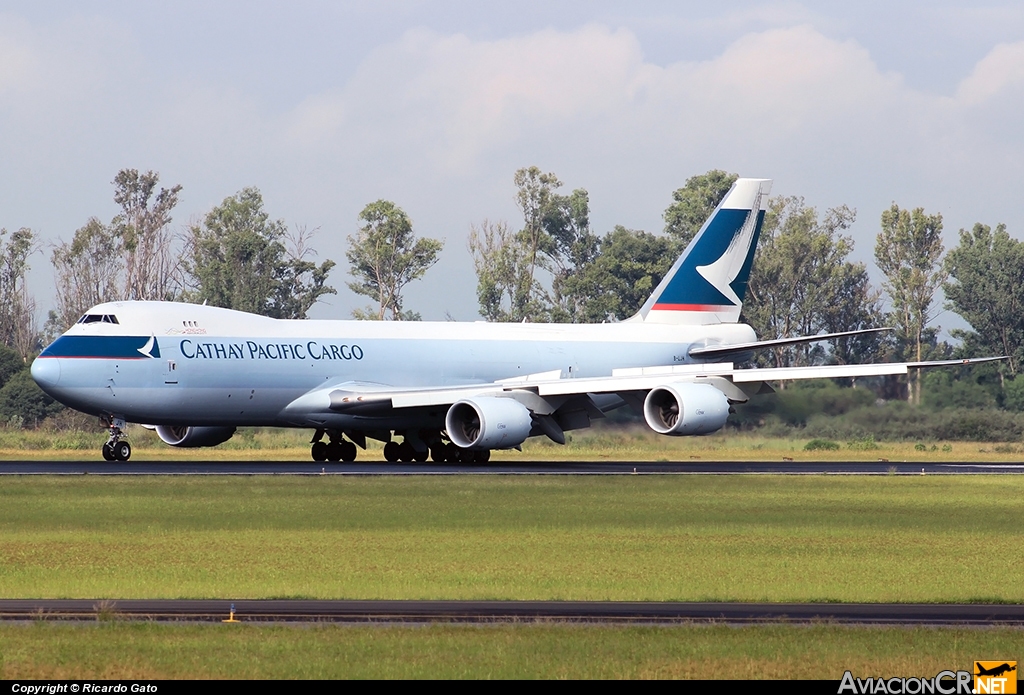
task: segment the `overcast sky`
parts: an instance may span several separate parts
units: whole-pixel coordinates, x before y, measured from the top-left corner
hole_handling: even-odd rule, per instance
[[[892,203],[943,213],[948,247],[961,227],[1004,222],[1017,239],[1024,235],[1024,4],[929,2],[736,2],[559,2],[132,2],[0,2],[0,227],[35,229],[46,243],[69,238],[93,215],[107,222],[115,213],[111,182],[120,168],[158,171],[163,184],[184,186],[173,224],[178,229],[247,185],[259,187],[271,216],[319,230],[313,246],[339,263],[330,280],[340,293],[311,313],[318,318],[344,318],[365,302],[346,289],[345,247],[362,207],[379,198],[393,200],[411,216],[417,234],[446,240],[441,260],[407,295],[406,306],[429,319],[477,319],[474,274],[465,241],[471,224],[487,218],[519,223],[511,177],[517,168],[534,165],[558,175],[567,189],[589,190],[594,230],[602,234],[617,224],[658,233],[671,193],[690,176],[714,168],[775,180],[773,194],[800,195],[820,210],[845,203],[857,210],[855,257],[870,263],[880,213]],[[52,278],[46,249],[33,258],[32,286],[42,311],[52,304]]]

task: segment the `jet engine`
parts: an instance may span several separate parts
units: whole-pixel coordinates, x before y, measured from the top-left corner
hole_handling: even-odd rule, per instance
[[[479,397],[460,400],[451,406],[446,417],[446,430],[451,441],[461,448],[480,450],[509,448],[518,446],[529,436],[532,426],[532,420],[530,412],[525,406],[511,398]]]
[[[230,439],[236,431],[236,427],[202,427],[180,426],[157,426],[156,431],[162,441],[169,445],[177,447],[199,447],[216,446]]]
[[[656,433],[674,436],[699,435],[714,432],[723,427],[729,415],[729,403],[727,397],[715,387],[708,384],[699,384],[687,382],[670,384],[652,389],[648,394],[644,403],[644,415],[647,423]]]

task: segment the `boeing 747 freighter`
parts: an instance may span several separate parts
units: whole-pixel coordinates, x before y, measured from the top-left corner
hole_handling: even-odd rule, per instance
[[[128,460],[132,450],[124,432],[127,421],[154,426],[164,443],[181,447],[213,446],[228,440],[240,425],[313,429],[311,453],[313,460],[352,461],[368,438],[384,441],[387,460],[484,462],[492,450],[518,447],[530,436],[545,436],[563,444],[565,431],[586,427],[612,409],[625,406],[641,411],[649,427],[659,434],[678,436],[712,433],[723,427],[733,404],[746,401],[775,380],[904,374],[911,368],[960,364],[964,361],[737,369],[733,362],[747,359],[754,350],[776,345],[820,340],[856,332],[761,341],[739,318],[772,181],[739,178],[637,314],[624,322],[586,325],[314,320],[278,320],[221,308],[169,302],[112,302],[95,306],[33,361],[32,376],[44,391],[71,408],[101,416],[111,433],[101,452],[107,460]]]

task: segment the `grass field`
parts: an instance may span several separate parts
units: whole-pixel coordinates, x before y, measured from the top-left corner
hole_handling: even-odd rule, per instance
[[[989,461],[1011,462],[1024,460],[1024,445],[1010,442],[877,442],[870,438],[835,442],[836,449],[806,449],[809,439],[768,437],[752,433],[723,432],[701,437],[666,437],[655,434],[643,426],[625,427],[603,426],[569,433],[564,447],[539,436],[528,440],[521,451],[499,451],[492,453],[495,461],[573,460],[668,461],[699,459],[748,461],[790,458],[794,460]],[[310,430],[299,430],[242,428],[229,441],[215,448],[182,449],[164,445],[154,432],[138,426],[129,426],[129,439],[133,447],[133,460],[285,460],[308,461]],[[0,429],[0,460],[26,459],[75,460],[99,457],[99,450],[106,437],[104,430],[78,431]],[[359,453],[360,460],[383,461],[382,443],[370,441],[367,450]]]
[[[123,624],[64,625],[63,624],[0,625],[0,679],[344,678],[791,678],[839,679],[847,668],[856,676],[933,676],[941,670],[969,670],[974,659],[1014,659],[1024,653],[1024,631],[1010,630],[750,626],[610,627],[558,625],[377,627]]]
[[[263,598],[680,600],[825,601],[1024,601],[1024,554],[1019,546],[1023,481],[1016,477],[708,477],[702,476],[393,478],[389,477],[77,477],[5,477],[0,484],[0,596],[8,598]]]

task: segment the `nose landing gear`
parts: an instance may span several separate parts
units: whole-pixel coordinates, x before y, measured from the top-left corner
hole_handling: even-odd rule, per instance
[[[131,458],[132,449],[129,443],[124,439],[125,435],[123,430],[126,426],[125,419],[113,416],[106,423],[109,429],[110,434],[107,442],[103,444],[101,451],[103,458],[107,461],[127,461]]]

